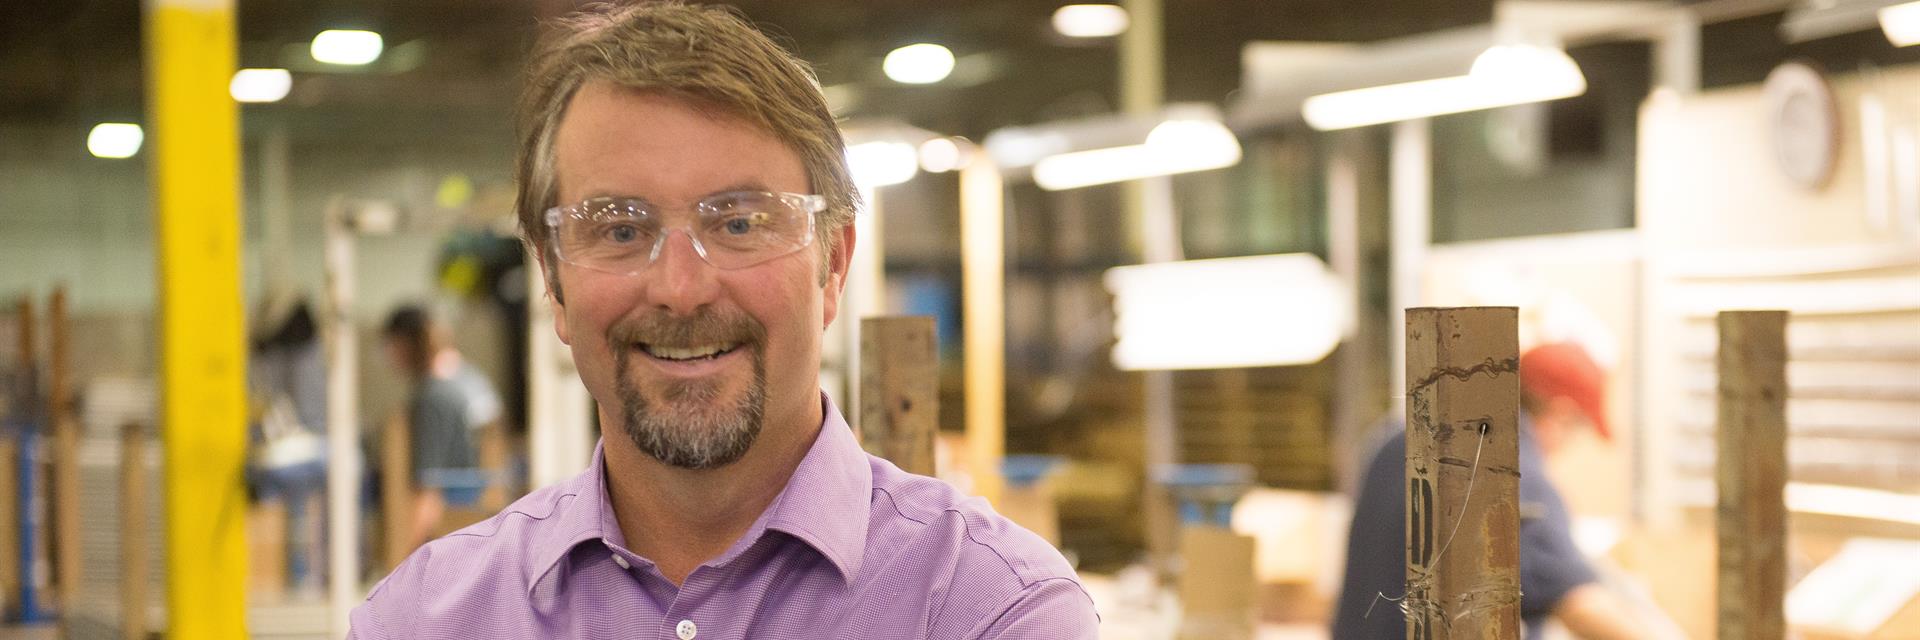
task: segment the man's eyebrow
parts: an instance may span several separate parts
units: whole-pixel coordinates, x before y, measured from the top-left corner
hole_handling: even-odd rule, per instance
[[[763,183],[757,180],[751,179],[733,183],[725,187],[705,195],[705,197],[711,197],[728,193],[741,192],[770,192],[775,190],[768,187]]]
[[[774,190],[757,180],[749,179],[733,183],[705,194],[701,198],[701,200],[731,193],[744,192],[770,192]],[[655,204],[651,199],[631,194],[602,189],[600,190],[590,190],[584,199],[600,199],[600,198],[638,201],[650,205]]]

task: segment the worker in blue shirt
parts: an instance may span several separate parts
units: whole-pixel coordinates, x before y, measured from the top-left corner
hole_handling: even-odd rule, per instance
[[[1605,410],[1605,374],[1584,349],[1574,343],[1553,343],[1532,348],[1520,358],[1519,468],[1521,614],[1529,639],[1539,639],[1547,617],[1555,618],[1581,639],[1642,638],[1625,607],[1598,582],[1598,576],[1573,543],[1569,516],[1562,499],[1547,478],[1544,456],[1554,452],[1579,429],[1590,425],[1605,439],[1612,434]],[[1344,582],[1332,626],[1334,640],[1397,640],[1406,636],[1405,623],[1397,601],[1405,594],[1405,432],[1402,420],[1394,420],[1367,466],[1354,505]]]

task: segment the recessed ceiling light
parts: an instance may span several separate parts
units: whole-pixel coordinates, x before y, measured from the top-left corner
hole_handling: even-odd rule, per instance
[[[238,69],[230,82],[230,94],[236,101],[254,103],[268,103],[280,101],[289,93],[291,84],[290,72],[285,69],[255,69]]]
[[[1060,7],[1052,16],[1052,25],[1057,32],[1065,36],[1077,38],[1097,38],[1114,36],[1125,32],[1130,24],[1129,15],[1123,7],[1111,4],[1075,4]]]
[[[136,154],[143,143],[144,137],[143,129],[138,124],[128,123],[101,123],[93,127],[88,136],[87,143],[89,152],[96,157],[118,159],[127,158]]]
[[[379,58],[383,48],[383,38],[376,32],[361,30],[326,30],[316,35],[310,44],[310,54],[315,60],[326,63],[344,65],[362,65],[370,63]]]
[[[897,48],[888,54],[883,61],[883,70],[890,79],[904,84],[931,84],[943,80],[953,71],[955,60],[953,53],[944,46],[928,43],[917,43]]]

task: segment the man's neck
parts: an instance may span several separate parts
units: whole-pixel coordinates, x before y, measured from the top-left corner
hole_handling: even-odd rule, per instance
[[[817,436],[823,419],[818,398],[810,400],[811,411],[778,411],[769,406],[766,425],[748,452],[737,462],[717,469],[691,470],[666,465],[640,451],[617,425],[603,441],[608,498],[627,546],[633,552],[654,562],[663,576],[678,586],[700,565],[722,554],[751,527],[782,490]],[[602,413],[602,424],[620,425]]]

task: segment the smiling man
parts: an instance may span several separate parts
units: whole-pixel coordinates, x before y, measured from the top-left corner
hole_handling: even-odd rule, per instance
[[[429,543],[393,571],[352,614],[354,638],[396,638],[1094,638],[1097,626],[1091,602],[1060,553],[975,499],[864,453],[837,409],[818,387],[820,339],[835,317],[855,237],[851,221],[856,202],[840,135],[808,68],[733,13],[711,7],[651,3],[592,7],[561,21],[536,53],[523,97],[518,208],[524,234],[541,261],[555,305],[557,329],[597,406],[605,435],[588,469],[571,480],[536,491],[486,521]]]

